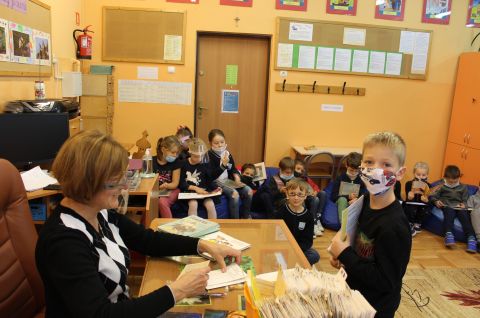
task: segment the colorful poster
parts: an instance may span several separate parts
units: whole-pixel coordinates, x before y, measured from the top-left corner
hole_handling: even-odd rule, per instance
[[[222,90],[222,113],[238,113],[239,111],[239,90]]]
[[[480,27],[480,0],[469,0],[469,5],[467,17],[467,21],[466,26],[469,27]]]
[[[26,13],[27,9],[27,0],[10,0],[10,7],[14,10],[24,13]]]
[[[326,12],[330,14],[335,14],[350,15],[354,16],[356,15],[357,5],[357,0],[327,0],[326,5]]]
[[[32,33],[32,29],[16,23],[10,22],[9,28],[10,42],[10,48],[11,56],[10,60],[13,62],[30,64],[34,64],[33,52],[32,54],[33,48],[32,39],[33,35]]]
[[[235,6],[252,7],[253,3],[253,0],[220,0],[220,4],[223,5]]]
[[[425,23],[441,24],[448,25],[449,23],[451,12],[451,0],[441,0],[443,1],[435,0],[424,0],[423,6],[422,17],[422,22]]]
[[[50,34],[37,30],[33,30],[33,36],[34,50],[35,48],[34,55],[35,59],[34,63],[38,65],[51,65],[51,47]]]
[[[0,19],[0,61],[10,61],[10,48],[9,43],[10,43],[9,39],[8,24],[9,22],[6,20]]]
[[[238,79],[238,65],[226,65],[226,85],[237,85]]]
[[[279,10],[287,10],[302,11],[306,11],[307,9],[307,0],[276,0],[276,9]]]
[[[403,21],[404,17],[405,5],[405,0],[379,0],[381,1],[376,1],[375,18],[380,19],[394,20],[399,21]]]
[[[198,4],[199,4],[199,0],[167,0],[167,2],[185,3]]]

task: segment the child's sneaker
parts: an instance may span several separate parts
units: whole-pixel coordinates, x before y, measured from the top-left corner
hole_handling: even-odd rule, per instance
[[[314,226],[314,234],[315,238],[317,236],[322,236],[323,234],[323,232],[318,225],[318,224],[317,222]]]
[[[318,226],[320,231],[323,232],[324,232],[324,228],[321,223],[320,220],[317,220],[317,226]]]
[[[471,236],[468,239],[467,243],[467,247],[466,251],[469,253],[476,253],[477,251],[477,242],[475,237]]]
[[[421,224],[417,223],[415,223],[414,226],[414,230],[418,233],[422,232]]]
[[[445,235],[445,240],[444,238],[445,244],[445,246],[450,247],[454,246],[455,244],[455,239],[452,233],[453,232],[447,232]]]
[[[410,231],[413,238],[417,233],[415,229],[414,228],[413,224],[410,224]]]

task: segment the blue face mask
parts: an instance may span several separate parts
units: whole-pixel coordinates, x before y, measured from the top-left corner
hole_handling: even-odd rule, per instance
[[[280,174],[280,178],[283,180],[287,181],[291,180],[294,176],[294,174],[288,175]]]
[[[171,163],[175,161],[176,159],[176,157],[174,156],[166,156],[165,159],[167,162]]]

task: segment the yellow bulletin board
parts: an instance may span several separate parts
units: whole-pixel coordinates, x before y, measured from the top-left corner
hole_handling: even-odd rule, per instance
[[[315,72],[322,72],[361,75],[426,80],[428,73],[428,67],[432,37],[432,31],[384,26],[325,21],[278,17],[277,21],[275,43],[275,69]]]
[[[16,24],[21,25],[27,28],[40,31],[45,33],[51,35],[51,15],[50,6],[36,0],[28,0],[26,3],[26,11],[25,13],[14,10],[4,5],[0,5],[0,18]],[[0,76],[37,76],[46,77],[51,76],[52,72],[51,62],[51,44],[52,40],[50,36],[50,41],[48,49],[49,60],[48,65],[40,65],[33,61],[29,63],[21,63],[10,61],[0,61]],[[29,34],[29,38],[31,45],[32,56],[34,57],[35,48],[34,47],[33,34]],[[10,48],[10,54],[13,54],[13,49]]]
[[[185,32],[186,15],[185,12],[169,12],[152,9],[116,7],[103,7],[103,49],[102,54],[103,60],[110,61],[144,62],[159,63],[184,64]]]

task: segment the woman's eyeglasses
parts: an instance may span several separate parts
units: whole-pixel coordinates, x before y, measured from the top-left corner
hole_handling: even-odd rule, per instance
[[[127,187],[128,183],[128,178],[127,180],[126,172],[125,175],[117,182],[108,182],[104,184],[104,188],[107,190],[123,189]]]

